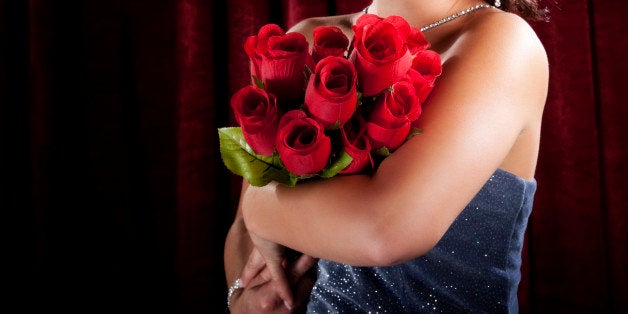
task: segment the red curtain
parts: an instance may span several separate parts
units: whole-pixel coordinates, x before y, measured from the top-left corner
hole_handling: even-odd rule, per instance
[[[624,56],[628,43],[622,37],[628,30],[624,17],[628,10],[628,3],[621,1],[563,1],[552,7],[550,23],[535,24],[549,55],[551,77],[550,92],[545,112],[540,155],[537,173],[539,188],[528,231],[527,272],[524,278],[528,280],[526,291],[529,300],[528,307],[536,311],[548,310],[566,312],[620,312],[628,308],[628,276],[626,264],[628,260],[628,212],[628,169],[625,163],[628,159],[627,139],[628,127],[622,120],[628,118],[628,95],[622,91],[628,82],[622,74],[628,69]]]
[[[7,231],[5,253],[14,301],[24,309],[38,308],[88,312],[104,310],[194,313],[225,309],[225,282],[222,263],[223,242],[238,200],[239,179],[231,175],[220,162],[216,128],[233,124],[228,106],[229,96],[248,82],[247,61],[242,46],[244,39],[266,23],[277,23],[286,29],[305,17],[356,12],[371,1],[328,0],[257,1],[147,0],[0,0],[0,203]],[[619,312],[628,307],[627,274],[628,210],[627,125],[626,93],[628,66],[622,57],[628,49],[626,16],[628,5],[625,1],[576,0],[548,3],[551,15],[550,23],[533,23],[548,52],[551,69],[550,92],[546,108],[537,178],[539,188],[527,235],[520,295],[522,312]]]

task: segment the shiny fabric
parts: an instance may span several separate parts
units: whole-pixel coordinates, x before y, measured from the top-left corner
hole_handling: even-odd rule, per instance
[[[324,260],[318,262],[318,277],[307,310],[312,313],[405,313],[428,312],[450,313],[467,312],[518,313],[517,290],[520,279],[521,256],[525,232],[532,207],[537,182],[523,179],[503,170],[498,169],[456,219],[435,247],[425,255],[405,263],[388,267],[354,267]]]

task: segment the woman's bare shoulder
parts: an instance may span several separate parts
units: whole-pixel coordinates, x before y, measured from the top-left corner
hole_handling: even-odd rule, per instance
[[[290,28],[287,32],[298,32],[303,34],[310,43],[312,42],[312,33],[315,28],[319,26],[338,26],[349,39],[352,35],[352,28],[351,28],[356,17],[356,14],[347,14],[345,15],[341,15],[318,17],[313,17],[302,20]]]
[[[454,63],[462,66],[464,72],[472,69],[488,75],[489,81],[484,83],[491,83],[495,86],[509,82],[508,86],[510,91],[520,90],[523,96],[530,91],[538,91],[540,98],[545,97],[549,72],[547,55],[544,46],[531,26],[524,19],[514,14],[500,11],[498,12],[486,12],[470,21],[461,32],[459,37],[449,53],[450,57]],[[535,80],[529,80],[532,76]]]
[[[545,50],[537,35],[530,25],[523,19],[516,14],[499,11],[497,12],[489,12],[472,20],[463,32],[461,38],[462,48],[467,49],[471,46],[480,53],[488,55],[501,54],[508,59],[515,57],[527,57],[526,59],[530,61],[535,61],[528,58],[536,59],[539,62],[546,62],[546,55]]]

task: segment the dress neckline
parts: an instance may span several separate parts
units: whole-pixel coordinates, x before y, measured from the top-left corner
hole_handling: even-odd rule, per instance
[[[509,171],[505,170],[501,168],[497,168],[495,172],[495,173],[499,173],[505,176],[514,178],[515,179],[529,184],[532,183],[536,184],[536,179],[534,178],[530,179],[524,178]]]

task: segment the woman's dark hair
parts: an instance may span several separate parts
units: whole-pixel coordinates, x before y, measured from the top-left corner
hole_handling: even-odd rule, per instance
[[[531,20],[546,20],[548,11],[547,8],[540,8],[538,0],[501,0],[501,4],[500,8],[506,11],[518,14],[524,18]],[[490,4],[495,4],[495,0],[485,0]]]

